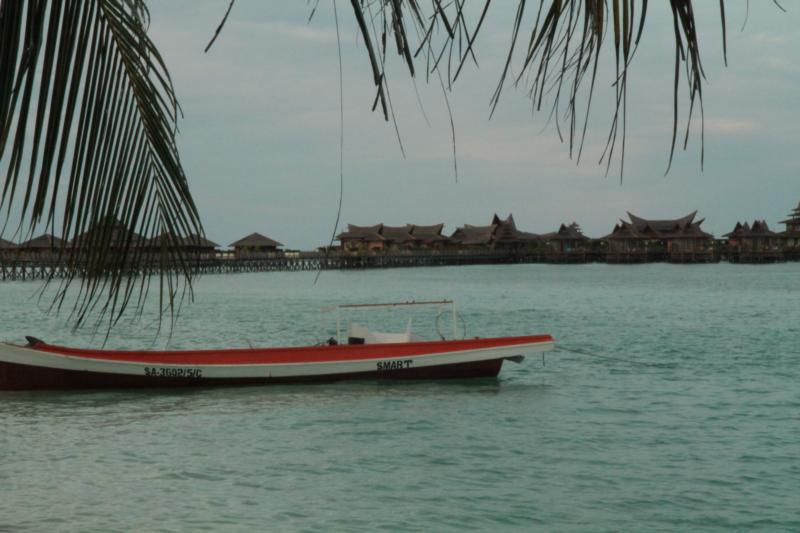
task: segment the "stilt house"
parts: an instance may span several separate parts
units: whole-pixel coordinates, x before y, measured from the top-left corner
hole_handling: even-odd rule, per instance
[[[50,262],[61,259],[67,248],[66,242],[63,240],[50,234],[44,234],[20,244],[16,247],[16,255],[18,259],[25,261]]]
[[[628,212],[629,221],[620,220],[611,233],[602,238],[605,243],[606,261],[611,262],[634,262],[657,261],[688,262],[709,262],[714,260],[714,240],[712,235],[705,232],[700,227],[704,219],[695,222],[696,211],[678,219],[645,219]]]
[[[575,222],[569,225],[561,224],[557,232],[542,235],[541,238],[545,243],[545,260],[553,262],[582,262],[586,260],[586,256],[589,252],[590,239],[584,235],[579,225]]]
[[[253,233],[229,245],[234,248],[234,255],[236,259],[255,259],[273,257],[282,253],[278,248],[283,246],[283,244],[270,238],[258,233]]]
[[[193,260],[207,260],[215,258],[217,249],[219,245],[201,236],[195,234],[191,234],[186,237],[179,237],[164,233],[150,240],[148,248],[151,255],[156,260],[160,257],[162,250],[174,259],[177,259],[176,253],[180,250],[184,259]]]
[[[770,230],[765,220],[755,220],[751,226],[747,222],[743,224],[738,221],[732,232],[723,236],[728,238],[730,261],[751,263],[774,262],[782,259],[781,240],[780,235]]]
[[[372,226],[360,226],[349,224],[346,231],[339,234],[336,239],[340,241],[340,249],[347,252],[358,253],[383,252],[405,252],[422,249],[428,250],[442,248],[447,241],[446,237],[441,234],[444,224],[426,225],[407,224],[403,226],[391,226],[380,223]]]
[[[491,224],[484,226],[475,226],[467,224],[456,229],[449,239],[450,246],[460,249],[486,249],[516,251],[536,249],[540,241],[539,235],[518,230],[512,214],[505,219],[501,219],[498,215],[494,214]]]
[[[17,249],[17,246],[13,242],[0,238],[0,261],[5,261],[13,259]]]

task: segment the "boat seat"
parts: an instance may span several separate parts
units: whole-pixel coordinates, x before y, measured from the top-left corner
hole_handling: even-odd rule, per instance
[[[411,333],[411,318],[409,320],[406,331],[401,333],[379,332],[370,331],[365,327],[353,322],[348,325],[347,336],[349,344],[371,344],[394,343],[406,343],[419,341],[423,339]]]

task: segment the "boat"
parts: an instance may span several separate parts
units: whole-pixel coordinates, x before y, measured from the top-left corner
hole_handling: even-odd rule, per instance
[[[186,350],[161,351],[84,349],[51,345],[34,337],[27,337],[27,345],[0,343],[0,390],[55,390],[149,388],[230,385],[254,385],[303,382],[328,382],[351,379],[459,379],[497,376],[505,359],[520,363],[526,353],[553,350],[555,340],[548,334],[502,337],[423,340],[411,333],[411,321],[403,333],[385,333],[372,331],[356,323],[348,324],[346,339],[342,338],[340,320],[337,316],[337,336],[317,345],[296,347]],[[386,304],[337,305],[336,310],[417,305],[453,305],[453,332],[455,333],[457,312],[452,301],[410,302]]]

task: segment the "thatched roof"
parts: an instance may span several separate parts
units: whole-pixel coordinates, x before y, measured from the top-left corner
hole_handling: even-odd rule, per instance
[[[372,226],[360,226],[348,224],[348,229],[335,237],[338,241],[354,240],[368,242],[384,241],[388,243],[427,242],[443,240],[447,239],[441,234],[444,224],[425,226],[410,224],[402,226],[391,226],[380,223]]]
[[[168,246],[176,246],[188,248],[208,248],[210,249],[217,248],[219,245],[201,236],[194,234],[184,237],[169,236],[166,232],[149,240],[148,244],[153,247],[160,247],[163,243]]]
[[[653,219],[645,219],[627,212],[632,225],[639,231],[642,232],[648,227],[656,232],[661,233],[672,232],[679,231],[686,228],[691,225],[698,211],[695,211],[678,219],[663,219],[659,220]]]
[[[703,231],[700,227],[704,220],[694,221],[697,210],[685,216],[674,219],[645,219],[628,212],[630,222],[622,220],[615,226],[611,233],[603,237],[602,240],[667,239],[713,239],[713,235]]]
[[[403,243],[413,241],[410,231],[411,231],[412,226],[408,225],[396,227],[393,226],[381,225],[382,227],[380,234],[386,242],[390,242]]]
[[[457,228],[450,238],[451,241],[458,244],[467,245],[483,244],[488,245],[493,241],[494,232],[496,229],[496,225],[484,226],[474,226],[466,224],[464,226]]]
[[[21,243],[16,247],[19,249],[31,250],[54,249],[59,249],[66,243],[63,240],[50,234],[44,234],[25,242]]]
[[[590,240],[582,232],[582,230],[577,223],[574,222],[569,225],[561,224],[557,232],[547,235],[547,240]]]
[[[348,230],[336,236],[336,239],[341,241],[346,240],[359,240],[371,242],[385,240],[381,233],[383,227],[383,223],[371,226],[360,226],[348,224]]]
[[[441,223],[439,224],[425,226],[419,225],[411,225],[411,234],[415,241],[424,242],[444,241],[447,238],[441,234],[445,224]]]
[[[724,235],[724,237],[745,238],[774,237],[778,237],[778,234],[770,230],[765,220],[755,220],[751,226],[746,222],[743,224],[738,221],[734,229],[734,230],[729,233]]]
[[[539,235],[532,233],[518,230],[512,214],[509,214],[506,219],[502,219],[495,213],[489,226],[475,226],[467,224],[459,228],[451,235],[450,240],[455,243],[465,245],[504,243],[518,243],[522,241],[532,241],[540,239]]]
[[[691,224],[680,233],[676,237],[684,239],[688,238],[705,239],[712,239],[715,237],[713,235],[702,230],[700,226],[705,219],[701,219],[700,221],[694,222]]]
[[[143,240],[142,236],[136,233],[116,218],[112,217],[98,222],[72,240],[72,245],[76,247],[81,246],[84,240],[87,242],[94,241],[98,244],[107,245],[114,247],[127,245],[127,241],[130,240],[130,246],[135,246]]]
[[[270,238],[258,233],[253,233],[229,245],[230,246],[235,248],[250,247],[275,247],[283,246],[283,244]]]
[[[611,233],[601,238],[604,240],[621,240],[644,239],[650,238],[648,236],[638,230],[630,223],[620,220],[620,224],[616,224]]]
[[[0,238],[0,249],[12,249],[17,247],[17,245],[10,241]]]

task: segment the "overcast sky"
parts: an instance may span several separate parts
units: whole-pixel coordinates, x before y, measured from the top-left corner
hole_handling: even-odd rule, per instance
[[[728,68],[723,65],[720,22],[717,2],[696,2],[705,72],[705,168],[700,168],[699,120],[695,124],[687,151],[678,151],[670,173],[665,175],[672,129],[673,24],[666,2],[652,2],[644,34],[629,80],[628,137],[624,179],[620,182],[617,166],[606,176],[604,166],[597,164],[610,126],[612,61],[603,62],[583,160],[577,165],[544,114],[531,115],[531,105],[522,90],[506,89],[495,115],[489,120],[489,101],[501,71],[514,14],[513,2],[494,3],[476,44],[479,67],[470,66],[449,95],[455,121],[459,170],[456,184],[447,109],[438,82],[417,78],[421,107],[408,72],[395,57],[388,72],[392,98],[405,154],[404,159],[393,126],[371,110],[374,94],[368,60],[357,34],[349,3],[339,2],[344,68],[344,198],[341,224],[445,223],[448,234],[464,223],[487,224],[495,211],[503,217],[512,212],[520,229],[540,233],[556,230],[560,223],[577,221],[591,238],[605,235],[627,211],[649,218],[672,218],[697,210],[706,230],[718,236],[731,230],[737,220],[764,218],[774,228],[800,200],[800,23],[800,6],[789,4],[787,14],[765,1],[753,2],[745,29],[745,1],[728,1]],[[324,0],[309,23],[310,4],[293,0],[238,0],[220,37],[207,55],[202,52],[227,7],[227,0],[151,1],[151,34],[169,66],[185,116],[180,125],[179,143],[183,160],[209,238],[224,246],[256,230],[294,248],[309,249],[328,242],[336,216],[339,186],[339,69],[332,3]],[[681,100],[681,121],[685,121],[687,108]]]

